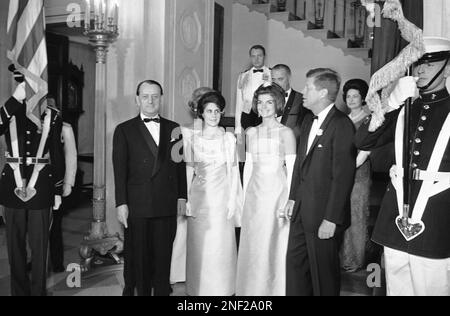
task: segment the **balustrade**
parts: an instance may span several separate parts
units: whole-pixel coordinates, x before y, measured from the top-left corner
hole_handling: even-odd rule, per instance
[[[361,4],[360,0],[254,0],[253,4],[266,4],[270,3],[277,11],[282,12],[289,11],[295,16],[302,20],[307,20],[313,23],[315,29],[327,29],[333,32],[338,37],[351,39],[351,47],[371,48],[371,44],[373,31],[369,26],[367,22],[368,14],[366,10]]]

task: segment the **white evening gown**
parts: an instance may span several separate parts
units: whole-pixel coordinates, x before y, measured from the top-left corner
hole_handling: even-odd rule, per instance
[[[288,200],[287,173],[285,166],[285,155],[282,151],[283,147],[278,137],[270,138],[255,137],[250,141],[249,150],[253,158],[253,171],[245,195],[245,202],[242,217],[242,224],[237,273],[237,287],[236,296],[286,296],[286,259],[290,225],[288,221],[279,218],[279,211],[283,210]]]
[[[193,137],[192,147],[195,155],[195,175],[191,186],[190,201],[193,216],[188,218],[187,245],[187,277],[186,286],[188,296],[230,296],[235,294],[236,267],[237,257],[237,248],[235,234],[235,217],[230,217],[229,205],[234,204],[239,208],[239,202],[236,198],[237,191],[232,189],[232,181],[236,185],[239,180],[239,173],[237,163],[231,167],[227,163],[227,156],[232,152],[231,156],[235,157],[236,140],[232,134],[226,133],[223,138],[210,140],[197,135]],[[236,203],[229,203],[236,200]]]

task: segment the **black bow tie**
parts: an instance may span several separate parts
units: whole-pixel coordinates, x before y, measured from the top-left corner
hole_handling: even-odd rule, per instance
[[[289,97],[289,93],[285,93],[285,97],[288,98]]]
[[[262,69],[255,69],[254,68],[253,73],[264,73],[264,70]]]
[[[146,118],[142,120],[144,121],[143,122],[147,124],[148,123],[153,122],[158,124],[162,121],[161,120],[160,118],[156,118],[148,119],[150,118]]]
[[[313,116],[312,119],[313,123],[316,119],[317,120],[320,118],[318,116]]]

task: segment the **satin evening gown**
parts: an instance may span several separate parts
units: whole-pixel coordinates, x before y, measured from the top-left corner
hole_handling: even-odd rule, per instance
[[[287,173],[285,166],[285,155],[282,151],[283,146],[278,138],[255,138],[250,140],[249,149],[254,161],[252,174],[245,195],[245,202],[242,217],[242,224],[238,263],[236,296],[286,296],[286,260],[289,231],[289,222],[279,217],[279,211],[283,210],[288,200]]]
[[[187,237],[187,274],[186,288],[188,296],[230,296],[235,294],[237,250],[235,234],[235,225],[234,218],[229,218],[229,201],[235,199],[235,194],[230,194],[231,178],[227,164],[227,151],[232,150],[235,154],[236,140],[232,134],[227,133],[222,138],[209,140],[198,135],[193,137],[193,142],[192,146],[195,159],[194,165],[195,175],[191,186],[190,201],[192,216],[188,218]],[[237,162],[232,169],[235,181],[239,181]]]

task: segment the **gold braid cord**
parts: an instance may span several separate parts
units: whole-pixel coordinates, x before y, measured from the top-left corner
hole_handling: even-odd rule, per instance
[[[399,55],[372,76],[368,94],[366,99],[369,109],[373,112],[369,132],[375,132],[385,121],[385,115],[390,109],[387,100],[394,88],[397,81],[404,76],[410,66],[416,62],[425,54],[425,50],[423,38],[423,31],[405,18],[400,0],[386,0],[384,6],[382,13],[383,17],[390,19],[398,23],[402,38],[410,43],[407,47],[403,49]],[[367,0],[360,0],[366,9],[373,14],[374,6],[373,1]],[[378,92],[382,89],[381,98]]]

